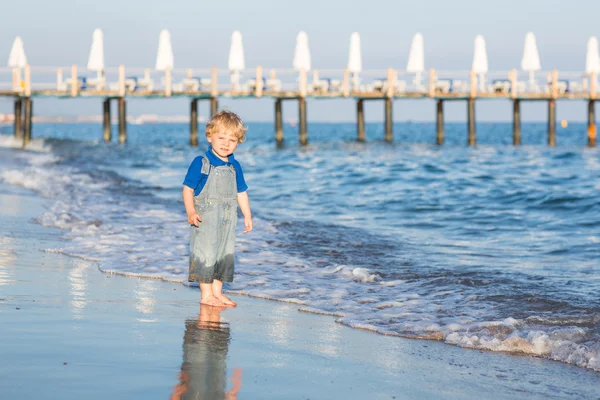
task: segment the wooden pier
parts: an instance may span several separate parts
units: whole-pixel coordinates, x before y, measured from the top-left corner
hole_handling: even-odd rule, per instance
[[[351,77],[348,70],[312,71],[312,80],[308,79],[308,71],[270,70],[268,78],[264,76],[262,67],[244,71],[248,79],[242,84],[229,78],[229,71],[216,69],[172,69],[159,74],[148,69],[133,68],[128,70],[122,65],[92,77],[86,69],[72,65],[68,79],[64,79],[64,68],[33,67],[27,66],[22,69],[0,69],[0,96],[14,97],[14,134],[26,145],[31,139],[34,98],[102,98],[103,139],[111,142],[111,101],[116,100],[118,116],[118,142],[127,142],[126,100],[136,98],[186,98],[190,100],[190,145],[198,146],[198,101],[209,101],[210,116],[217,112],[219,98],[273,98],[275,105],[275,141],[280,147],[284,142],[282,102],[292,100],[298,102],[298,140],[303,145],[308,143],[307,99],[327,99],[350,98],[356,101],[357,141],[365,141],[364,101],[382,101],[384,114],[384,139],[389,142],[393,141],[393,101],[405,99],[431,99],[435,100],[436,144],[444,144],[444,101],[465,101],[467,114],[467,145],[475,146],[477,142],[476,127],[476,100],[505,99],[513,102],[513,145],[521,145],[521,103],[525,101],[545,101],[548,105],[548,146],[556,146],[556,100],[580,100],[588,103],[588,146],[596,146],[595,104],[598,94],[597,76],[593,73],[561,73],[556,70],[538,74],[536,80],[521,80],[517,70],[487,74],[485,82],[472,71],[438,71],[430,68],[427,82],[422,82],[410,74],[390,68],[384,71],[364,71],[359,78]]]

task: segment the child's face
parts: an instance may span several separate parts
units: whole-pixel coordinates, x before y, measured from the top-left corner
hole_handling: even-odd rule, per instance
[[[225,159],[234,152],[238,144],[238,140],[237,136],[231,133],[227,132],[218,132],[207,138],[212,147],[214,152],[220,157]]]

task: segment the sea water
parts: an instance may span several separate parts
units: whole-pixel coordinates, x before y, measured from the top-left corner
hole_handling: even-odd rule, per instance
[[[574,124],[558,130],[557,148],[546,147],[546,124],[523,124],[523,147],[512,147],[511,124],[483,123],[477,125],[478,147],[467,148],[465,124],[446,124],[446,145],[434,146],[435,126],[429,123],[394,124],[395,144],[384,143],[381,124],[367,124],[367,143],[356,143],[355,124],[309,124],[309,146],[298,146],[296,128],[286,125],[286,146],[277,148],[271,123],[249,123],[248,140],[237,148],[236,157],[244,167],[254,219],[254,231],[238,236],[235,281],[226,287],[229,291],[251,296],[295,303],[301,311],[329,314],[347,326],[389,335],[439,340],[455,345],[486,350],[526,353],[600,371],[600,150],[585,148],[585,124]],[[96,261],[103,272],[159,279],[187,284],[189,226],[181,199],[182,182],[190,162],[207,149],[203,140],[199,148],[189,147],[187,124],[130,125],[127,145],[100,142],[101,126],[89,124],[35,124],[33,142],[25,152],[13,138],[11,125],[0,126],[0,181],[31,189],[50,200],[48,210],[36,219],[42,225],[60,228],[64,233],[61,247],[41,249]]]

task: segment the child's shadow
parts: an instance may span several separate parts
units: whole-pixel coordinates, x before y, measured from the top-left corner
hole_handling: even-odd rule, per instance
[[[225,308],[201,305],[199,316],[195,319],[186,320],[183,347],[183,360],[178,384],[173,389],[170,399],[237,399],[237,395],[241,386],[241,369],[233,369],[233,388],[226,392],[226,360],[231,337],[229,324],[220,321],[220,314]]]

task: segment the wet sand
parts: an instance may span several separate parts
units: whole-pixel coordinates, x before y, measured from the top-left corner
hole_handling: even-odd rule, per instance
[[[60,247],[59,231],[37,225],[31,220],[43,212],[44,200],[23,189],[0,185],[0,345],[0,391],[2,398],[13,399],[199,398],[356,399],[398,399],[481,398],[510,399],[599,398],[600,374],[569,365],[526,356],[483,352],[459,348],[436,342],[388,337],[335,324],[335,318],[298,312],[295,305],[237,296],[238,307],[221,310],[199,308],[199,290],[160,281],[102,274],[94,263],[39,250]]]

